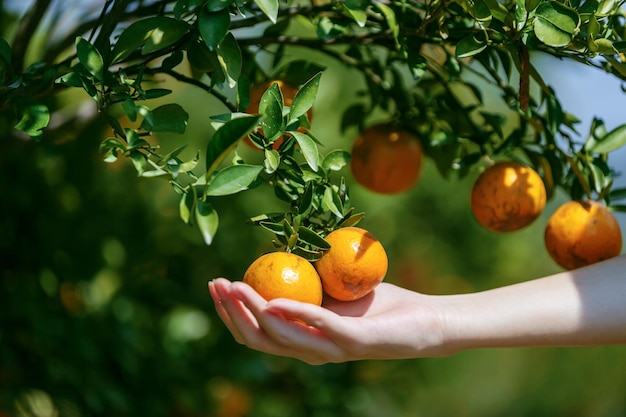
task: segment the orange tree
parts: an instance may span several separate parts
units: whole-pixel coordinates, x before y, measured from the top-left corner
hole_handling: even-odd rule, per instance
[[[343,113],[340,127],[363,129],[382,112],[390,122],[413,133],[443,177],[462,177],[491,159],[518,159],[531,165],[541,174],[550,197],[560,187],[573,199],[593,197],[621,211],[625,190],[614,189],[609,154],[626,143],[626,124],[609,131],[598,114],[584,140],[577,140],[577,117],[568,113],[530,58],[542,52],[602,70],[625,80],[622,3],[614,1],[373,1],[360,0],[307,2],[190,0],[167,1],[111,0],[63,10],[63,2],[37,0],[20,16],[1,1],[0,78],[0,125],[3,196],[2,219],[3,313],[0,317],[0,406],[14,406],[13,396],[38,388],[49,391],[67,415],[76,415],[76,406],[95,415],[181,415],[240,389],[219,378],[209,379],[212,396],[207,397],[203,377],[212,373],[250,382],[251,389],[267,390],[263,377],[272,378],[279,390],[308,397],[337,402],[325,415],[348,415],[345,397],[329,395],[320,384],[276,380],[284,361],[265,366],[254,363],[226,337],[217,360],[207,360],[207,350],[214,354],[217,327],[195,347],[183,343],[189,323],[203,324],[199,310],[178,308],[191,297],[198,306],[206,307],[206,294],[182,289],[194,268],[175,256],[166,257],[156,276],[126,264],[115,239],[104,241],[101,248],[81,244],[82,234],[115,235],[129,243],[126,256],[136,264],[155,262],[144,241],[157,222],[125,194],[141,194],[139,182],[112,184],[108,206],[85,184],[79,189],[94,203],[80,221],[67,213],[78,204],[71,187],[62,187],[48,173],[56,163],[81,182],[101,175],[113,182],[125,180],[112,168],[106,175],[86,156],[90,145],[98,139],[105,162],[126,162],[143,178],[167,178],[178,201],[177,216],[200,231],[208,245],[231,216],[244,214],[230,199],[249,189],[270,186],[280,205],[249,220],[275,235],[275,245],[315,260],[328,245],[322,238],[337,227],[355,225],[363,216],[353,209],[341,171],[349,162],[349,153],[310,131],[308,115],[328,70],[320,62],[334,62],[360,75],[360,99]],[[187,159],[191,139],[185,135],[190,118],[172,85],[193,86],[220,103],[220,112],[207,105],[213,128],[207,141]],[[269,80],[281,80],[300,89],[289,106],[278,84],[268,86],[256,114],[247,114],[251,87]],[[350,364],[336,368],[300,371],[335,384],[335,390],[347,386],[337,375],[358,365]],[[117,282],[112,270],[125,278],[126,287],[107,314],[95,308]],[[203,268],[226,262],[222,252],[194,250],[189,256]],[[41,158],[39,149],[54,154],[53,145],[76,135],[67,159]],[[112,125],[112,136],[94,139],[93,130],[76,134],[77,127],[104,122]],[[502,112],[487,109],[484,100],[486,84],[500,91]],[[162,149],[155,138],[163,134],[179,135],[180,148]],[[248,158],[237,144],[247,136],[264,151]],[[168,386],[137,400],[129,386],[152,387],[154,383]],[[92,101],[84,108],[60,96],[71,90]],[[98,279],[88,284],[77,279],[79,264]],[[77,261],[50,243],[53,239],[72,249]],[[155,322],[175,330],[161,337]],[[30,187],[22,194],[16,171]],[[91,388],[69,396],[70,386]],[[360,377],[382,372],[375,365]],[[538,405],[530,405],[526,415],[536,415]],[[563,384],[546,382],[546,391]],[[320,142],[332,149],[322,155]],[[307,58],[311,51],[325,60]],[[230,256],[242,248],[232,245]],[[29,399],[43,399],[36,391]],[[101,269],[100,256],[109,264]],[[133,230],[120,223],[133,222]],[[286,139],[274,150],[277,139]]]
[[[357,0],[318,2],[190,0],[154,1],[108,0],[96,14],[86,11],[83,21],[52,40],[34,58],[27,55],[38,27],[55,24],[44,20],[50,1],[38,1],[0,38],[0,108],[4,135],[25,135],[36,141],[56,133],[78,116],[68,115],[55,99],[55,93],[70,88],[85,90],[98,114],[107,115],[115,133],[100,143],[106,162],[127,156],[141,177],[166,176],[181,197],[180,214],[184,222],[197,225],[210,244],[219,226],[213,198],[235,193],[267,183],[290,205],[281,215],[263,215],[253,220],[277,234],[279,245],[294,247],[316,258],[318,237],[341,225],[358,221],[350,207],[346,188],[330,174],[347,163],[350,155],[340,149],[322,157],[306,116],[313,105],[324,68],[312,61],[290,59],[299,50],[313,50],[359,71],[365,83],[363,102],[346,109],[342,126],[364,125],[369,115],[381,110],[394,122],[415,133],[443,175],[466,174],[470,168],[489,159],[503,157],[525,160],[540,172],[550,195],[560,186],[575,199],[583,197],[605,200],[613,209],[625,209],[619,202],[626,192],[612,189],[614,173],[607,156],[626,142],[626,124],[608,131],[598,115],[585,141],[575,140],[576,116],[568,114],[529,57],[536,51],[587,64],[626,80],[624,25],[620,1],[433,1],[405,2]],[[206,115],[214,120],[215,134],[191,161],[180,159],[183,147],[161,150],[150,138],[157,132],[185,133],[189,113],[177,102],[162,103],[171,92],[152,82],[161,73],[204,90],[223,103],[224,113]],[[271,79],[278,79],[302,87],[288,108],[276,83],[266,90],[257,115],[243,114],[249,103],[250,86]],[[236,155],[224,163],[242,137],[250,135],[266,149],[262,163],[250,163]],[[464,77],[467,72],[500,89],[505,113],[486,111],[480,86]],[[121,112],[139,127],[124,128],[113,115]],[[277,150],[270,145],[283,135],[289,139]],[[533,82],[539,88],[536,96],[530,94]]]

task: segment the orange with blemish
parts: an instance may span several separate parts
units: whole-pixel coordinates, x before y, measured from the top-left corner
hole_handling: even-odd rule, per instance
[[[322,282],[323,290],[333,298],[344,301],[356,300],[370,293],[385,277],[388,266],[388,261],[386,253],[380,241],[366,230],[356,227],[344,227],[331,232],[325,239],[332,246],[314,264]]]
[[[488,230],[496,232],[512,232],[530,225],[543,211],[547,199],[545,186],[539,174],[530,167],[516,162],[499,162],[486,169],[475,181],[471,193],[471,209],[474,216],[479,223]]]

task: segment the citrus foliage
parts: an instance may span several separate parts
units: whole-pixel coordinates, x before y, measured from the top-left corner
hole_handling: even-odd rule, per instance
[[[347,163],[347,154],[334,152],[321,156],[306,115],[313,105],[324,68],[312,60],[291,60],[290,51],[311,50],[359,71],[366,84],[363,101],[347,109],[342,126],[363,126],[369,115],[382,110],[391,119],[417,134],[443,176],[462,175],[485,158],[504,156],[527,160],[542,174],[550,196],[560,186],[574,198],[588,197],[605,200],[613,209],[625,209],[616,203],[625,193],[611,188],[615,172],[608,163],[608,154],[626,144],[626,124],[608,132],[600,118],[595,120],[586,141],[579,143],[573,139],[577,118],[565,112],[555,92],[542,80],[541,71],[532,64],[529,56],[537,51],[588,64],[626,81],[624,26],[620,2],[614,0],[560,1],[418,1],[386,2],[363,0],[307,2],[197,0],[155,1],[108,0],[98,15],[86,16],[85,23],[50,44],[37,61],[27,66],[25,51],[49,4],[42,1],[17,24],[12,40],[0,39],[0,107],[4,124],[37,140],[56,128],[49,123],[57,110],[50,94],[69,88],[83,89],[104,115],[120,108],[131,121],[139,121],[139,128],[123,128],[112,115],[109,119],[115,134],[103,140],[101,148],[107,162],[128,156],[141,177],[166,177],[181,196],[180,218],[199,227],[209,245],[218,229],[219,219],[213,203],[215,197],[237,193],[266,182],[273,186],[277,196],[291,205],[280,218],[264,216],[254,221],[278,232],[278,244],[306,250],[315,259],[317,239],[342,222],[354,223],[345,188],[330,181],[329,173]],[[153,132],[185,133],[189,113],[177,102],[161,104],[173,91],[156,87],[152,81],[161,74],[201,88],[222,102],[226,113],[206,115],[215,119],[216,133],[191,161],[179,158],[184,147],[163,151],[150,141]],[[288,108],[277,85],[268,87],[257,114],[245,115],[251,85],[272,78],[302,87]],[[262,165],[248,163],[236,155],[226,163],[241,138],[251,134],[266,151]],[[484,110],[482,89],[464,76],[471,74],[501,90],[504,112],[496,113]],[[331,212],[336,217],[322,221],[321,228],[300,220],[310,211]],[[289,139],[276,151],[270,145],[283,135]],[[531,85],[539,90],[532,96]]]
[[[232,402],[253,415],[397,415],[411,413],[518,415],[567,414],[567,410],[623,410],[624,378],[618,365],[622,351],[568,351],[556,356],[549,350],[456,358],[454,374],[439,362],[364,363],[310,368],[279,358],[255,357],[228,338],[206,304],[206,272],[235,276],[261,243],[253,239],[246,249],[240,245],[249,236],[231,228],[234,238],[222,240],[222,250],[208,251],[191,243],[185,232],[160,219],[161,195],[149,195],[122,170],[104,170],[91,158],[96,127],[75,138],[76,129],[84,124],[84,113],[66,109],[56,92],[80,90],[115,131],[100,144],[105,162],[127,159],[140,177],[167,179],[178,194],[180,219],[199,228],[207,244],[213,240],[219,228],[218,210],[244,216],[243,205],[229,204],[228,196],[267,184],[288,208],[281,213],[262,214],[250,220],[276,234],[276,243],[314,259],[327,243],[319,238],[335,227],[356,224],[362,215],[353,212],[345,183],[333,177],[350,161],[347,152],[335,149],[331,138],[314,138],[306,116],[326,71],[315,58],[293,61],[294,51],[321,55],[357,72],[366,85],[360,101],[343,114],[343,127],[360,126],[381,111],[416,134],[444,176],[462,176],[485,158],[512,157],[527,160],[542,174],[550,193],[560,186],[574,197],[592,195],[619,209],[626,190],[614,190],[608,154],[626,144],[626,124],[609,132],[598,117],[583,144],[572,139],[577,119],[566,111],[529,58],[538,51],[586,64],[625,80],[622,4],[616,1],[468,1],[382,2],[363,0],[301,2],[193,0],[105,0],[100,9],[68,20],[49,0],[34,1],[24,17],[9,16],[3,6],[0,45],[0,125],[3,195],[2,284],[0,413],[17,407],[22,414],[51,396],[61,415],[195,415],[225,411]],[[415,288],[449,290],[452,279],[428,280],[435,269],[446,278],[465,276],[477,289],[491,286],[491,276],[520,280],[539,270],[526,254],[526,267],[512,271],[493,237],[481,235],[450,200],[432,191],[411,196],[410,205],[396,208],[402,223],[389,254],[416,249],[415,236],[433,238],[419,247],[424,258],[443,257],[435,267],[416,265],[413,252],[409,264],[424,271],[395,271],[399,281]],[[220,102],[224,111],[209,114],[216,128],[208,142],[187,159],[189,113],[160,82],[163,76],[200,89]],[[271,86],[260,114],[245,114],[251,85],[277,78],[302,88],[298,103],[280,105],[282,92]],[[501,91],[503,113],[486,112],[480,84],[467,79],[468,74]],[[242,136],[252,136],[263,149],[263,163],[243,160],[236,150]],[[493,378],[475,391],[476,368],[499,374],[510,366],[519,371],[517,378]],[[180,135],[180,146],[161,150],[154,137],[160,132]],[[124,127],[116,118],[121,112],[139,127]],[[278,152],[270,147],[281,135],[290,138]],[[62,154],[54,144],[69,134],[77,141],[66,141]],[[425,231],[438,223],[436,237]],[[320,141],[332,150],[319,154]],[[448,401],[452,394],[469,401]],[[455,250],[446,246],[454,238]]]

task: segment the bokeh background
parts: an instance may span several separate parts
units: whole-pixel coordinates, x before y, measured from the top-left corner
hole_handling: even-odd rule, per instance
[[[264,187],[215,201],[221,226],[212,246],[205,245],[197,229],[184,225],[178,216],[178,196],[165,180],[139,178],[129,160],[105,164],[97,147],[107,131],[104,121],[98,118],[77,125],[68,133],[37,143],[5,136],[0,143],[0,416],[67,416],[236,417],[459,416],[567,416],[612,417],[626,416],[626,347],[493,349],[463,352],[448,358],[358,362],[317,366],[255,352],[237,344],[216,316],[206,286],[208,280],[220,276],[238,280],[255,257],[271,248],[271,234],[246,223],[247,218],[279,204]],[[419,184],[409,192],[398,196],[378,196],[355,185],[348,170],[341,171],[350,186],[353,205],[367,215],[361,224],[382,240],[390,258],[389,282],[432,295],[478,291],[528,280],[560,271],[543,249],[543,229],[548,216],[566,196],[555,195],[540,218],[524,231],[503,235],[489,233],[476,224],[469,210],[469,192],[477,171],[464,178],[442,178],[428,159]],[[624,123],[626,103],[619,84],[581,67],[535,56],[549,82],[564,99],[565,109],[581,117],[583,138],[593,115],[604,118],[609,128]],[[340,132],[340,113],[360,99],[358,75],[329,61],[315,107],[313,131],[324,143],[323,153],[336,148],[348,149],[358,131]],[[224,110],[203,91],[177,84],[174,98],[191,114],[187,134],[153,138],[166,150],[188,142],[187,157],[204,148],[212,132],[208,117]],[[64,93],[57,98],[69,113],[93,112],[93,104],[80,94]],[[617,169],[626,169],[623,150],[610,157]],[[259,157],[243,147],[240,151],[247,158]],[[625,214],[617,214],[624,232]]]

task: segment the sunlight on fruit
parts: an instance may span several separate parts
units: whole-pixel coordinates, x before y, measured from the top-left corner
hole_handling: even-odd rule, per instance
[[[544,238],[547,251],[555,262],[564,268],[569,270],[585,266],[617,256],[622,252],[622,236],[620,226],[615,217],[604,204],[590,200],[588,201],[569,201],[564,203],[552,214],[546,225]]]
[[[530,167],[514,162],[499,162],[489,167],[478,176],[471,190],[471,210],[479,224],[492,232],[513,232],[528,226],[540,215],[544,208],[547,200],[545,187],[542,178]]]
[[[249,266],[244,275],[243,281],[252,287],[266,300],[277,298],[287,298],[317,305],[321,305],[322,299],[322,286],[317,272],[310,262],[303,258],[294,254],[285,252],[270,252],[259,257]]]

